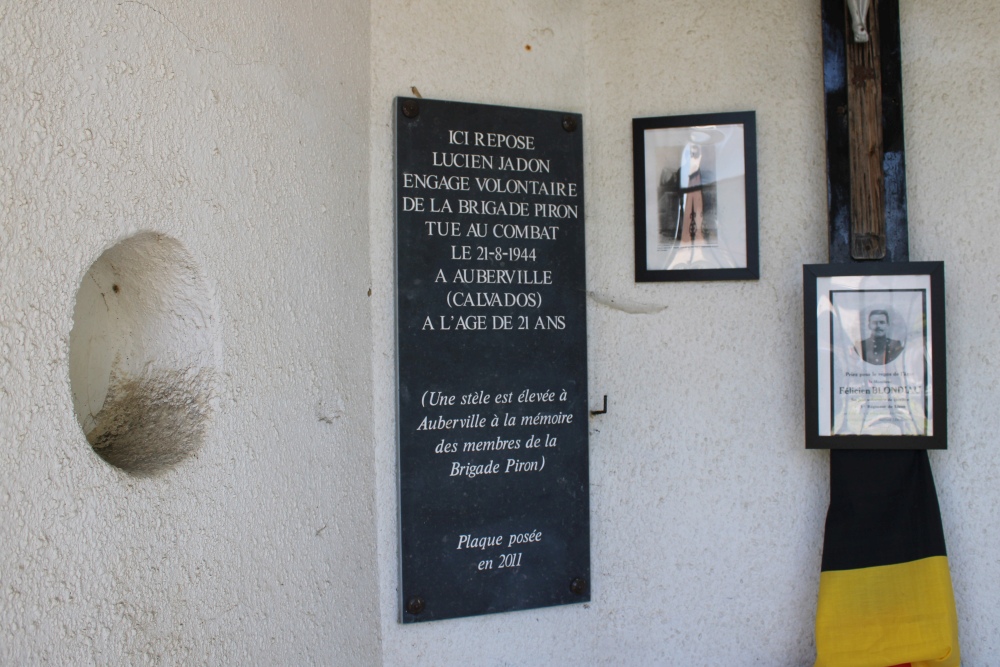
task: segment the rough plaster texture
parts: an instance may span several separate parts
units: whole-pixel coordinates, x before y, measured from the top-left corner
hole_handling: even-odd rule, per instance
[[[819,2],[715,0],[463,3],[451,1],[372,0],[372,238],[375,423],[378,481],[380,600],[385,664],[445,665],[807,665],[814,659],[813,625],[828,488],[828,454],[803,451],[801,264],[827,261]],[[590,385],[594,408],[609,395],[609,413],[591,420],[593,600],[592,604],[406,627],[396,624],[396,521],[393,392],[391,99],[415,86],[427,97],[582,111],[584,115],[587,195]],[[948,4],[917,0],[902,3],[912,258],[946,260],[948,278],[951,451],[933,454],[958,601],[965,665],[988,665],[1000,646],[994,629],[1000,624],[1000,538],[992,516],[998,500],[995,442],[1000,372],[990,354],[1000,346],[996,260],[1000,234],[990,219],[998,203],[997,66],[1000,6],[983,0]],[[632,276],[632,193],[630,121],[632,117],[755,109],[758,115],[761,281],[740,283],[634,284]],[[956,162],[970,165],[955,178]]]
[[[204,441],[216,391],[219,349],[215,308],[203,274],[179,242],[163,234],[144,232],[122,241],[102,254],[86,273],[77,292],[69,343],[69,373],[74,409],[87,440],[105,460],[134,474],[155,474],[197,452]]]
[[[368,8],[364,2],[127,0],[0,2],[0,193],[0,441],[0,664],[379,664],[374,532],[367,194],[369,113]],[[93,262],[114,243],[146,229],[178,239],[204,273],[218,312],[219,400],[199,452],[158,477],[137,478],[107,464],[92,451],[74,415],[68,371],[69,338],[77,290]]]
[[[801,264],[826,260],[825,203],[818,3],[788,0],[633,2],[390,0],[363,2],[113,1],[28,3],[0,1],[0,107],[5,131],[0,146],[0,392],[0,502],[0,662],[12,664],[806,665],[813,659],[812,628],[827,492],[827,455],[802,450]],[[609,394],[609,414],[592,419],[593,603],[405,627],[397,625],[391,99],[413,87],[427,97],[582,111],[586,161],[591,404]],[[912,258],[945,260],[948,266],[950,451],[933,453],[960,617],[964,664],[987,666],[1000,650],[1000,537],[994,519],[1000,473],[996,455],[1000,307],[997,283],[1000,130],[997,126],[1000,6],[986,0],[901,2]],[[85,272],[106,248],[142,229],[178,238],[206,275],[218,309],[219,403],[200,453],[155,478],[135,478],[104,463],[90,448],[74,416],[67,365],[74,298]],[[637,285],[632,281],[631,117],[742,109],[758,113],[762,278],[758,282]]]
[[[904,57],[903,69],[911,259],[944,261],[947,270],[949,451],[931,453],[943,518],[958,612],[963,664],[972,667],[994,664],[1000,651],[1000,530],[996,519],[1000,496],[1000,410],[1000,264],[1000,232],[995,219],[1000,206],[1000,126],[997,122],[1000,93],[995,77],[1000,65],[1000,44],[995,40],[1000,23],[1000,5],[986,0],[963,0],[949,8],[934,2],[901,3],[901,22]]]

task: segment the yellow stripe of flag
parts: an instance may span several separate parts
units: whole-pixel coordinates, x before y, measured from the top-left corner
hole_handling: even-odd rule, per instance
[[[958,667],[960,663],[956,612],[947,556],[936,556],[908,562],[848,570],[826,571],[821,573],[816,623],[817,667],[886,667],[907,663],[915,667]]]

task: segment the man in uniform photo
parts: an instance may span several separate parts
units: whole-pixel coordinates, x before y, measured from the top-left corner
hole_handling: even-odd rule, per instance
[[[869,312],[868,317],[868,328],[871,335],[859,342],[861,356],[864,361],[873,365],[885,365],[896,359],[902,351],[904,346],[900,341],[889,338],[888,334],[890,322],[888,310],[876,309]]]

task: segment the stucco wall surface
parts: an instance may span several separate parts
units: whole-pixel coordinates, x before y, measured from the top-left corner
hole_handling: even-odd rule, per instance
[[[372,239],[374,362],[381,619],[386,664],[569,665],[807,665],[814,661],[813,627],[828,490],[828,453],[804,451],[801,297],[801,265],[828,259],[819,2],[654,0],[526,3],[372,0]],[[590,604],[404,627],[397,624],[397,531],[393,362],[392,96],[409,95],[414,84],[427,97],[583,112],[588,251],[590,402],[595,409],[607,393],[610,412],[591,419],[593,600]],[[912,260],[945,259],[948,268],[950,451],[933,454],[958,603],[964,664],[988,665],[997,648],[1000,536],[991,517],[1000,495],[993,444],[997,431],[998,373],[990,353],[1000,345],[995,264],[998,148],[995,32],[1000,23],[1000,7],[984,1],[943,3],[918,0],[902,3],[903,65]],[[761,279],[751,283],[634,284],[631,118],[746,109],[757,110]]]
[[[0,664],[806,665],[813,660],[812,630],[827,494],[827,454],[802,449],[801,266],[827,259],[819,4],[780,0],[569,1],[335,0],[0,2],[0,393]],[[609,413],[591,420],[593,603],[410,626],[397,625],[397,536],[391,99],[415,86],[425,97],[574,111],[584,115],[591,406],[609,395]],[[994,452],[1000,399],[1000,298],[998,294],[1000,129],[997,125],[1000,6],[987,0],[901,2],[911,258],[946,261],[948,296],[950,450],[932,453],[958,606],[964,665],[986,666],[1000,650],[1000,534],[995,523],[1000,467]],[[210,288],[209,312],[218,360],[217,395],[201,451],[160,475],[136,477],[109,466],[90,449],[73,412],[68,361],[75,295],[89,268],[105,249],[142,230],[179,240]],[[751,283],[634,284],[630,121],[633,117],[746,109],[758,112],[761,279]]]
[[[801,263],[826,260],[825,192],[818,3],[673,2],[668,13],[658,2],[592,3],[588,44],[588,288],[594,297],[590,325],[591,402],[609,395],[609,415],[592,418],[592,464],[595,573],[596,648],[602,664],[616,664],[623,654],[630,664],[751,665],[807,665],[813,659],[812,633],[827,485],[825,456],[802,450]],[[631,118],[747,109],[756,110],[761,273],[760,281],[635,284]]]
[[[969,667],[992,665],[1000,651],[1000,529],[996,516],[1000,500],[1000,356],[1000,230],[995,221],[1000,205],[1000,125],[997,121],[1000,96],[996,73],[1000,67],[1000,46],[995,38],[1000,28],[1000,5],[986,0],[966,0],[949,4],[926,1],[901,3],[901,19],[911,260],[944,260],[947,296],[949,451],[930,453],[942,513],[958,613],[963,665]]]
[[[10,2],[0,2],[0,277],[0,506],[0,664],[378,664],[371,439],[367,205],[369,72],[368,7],[364,2],[181,1]],[[209,312],[219,359],[215,407],[201,452],[160,475],[136,478],[102,461],[89,446],[73,412],[67,360],[76,293],[89,267],[107,247],[141,230],[175,238],[193,258],[212,294]]]

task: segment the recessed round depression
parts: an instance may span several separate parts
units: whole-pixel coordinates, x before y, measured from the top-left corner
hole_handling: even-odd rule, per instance
[[[214,313],[211,292],[193,258],[177,240],[159,233],[145,232],[126,239],[103,253],[91,266],[78,290],[70,340],[70,381],[76,415],[90,445],[105,461],[135,475],[156,474],[198,451],[204,441],[213,402],[217,362]]]

